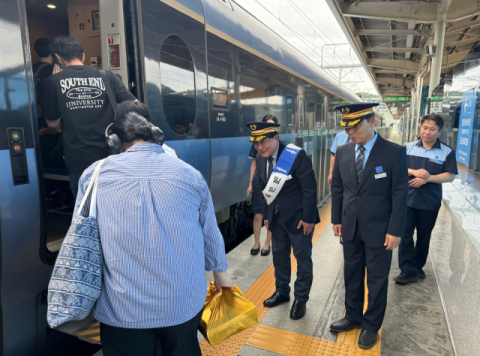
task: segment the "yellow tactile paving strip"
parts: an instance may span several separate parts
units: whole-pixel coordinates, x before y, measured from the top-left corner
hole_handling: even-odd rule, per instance
[[[246,344],[288,356],[364,356],[380,356],[381,348],[381,330],[379,331],[378,342],[371,350],[362,350],[357,345],[361,329],[354,329],[348,332],[338,334],[336,342],[324,340],[314,337],[283,330],[264,325],[258,325],[254,332],[247,341]],[[368,298],[368,290],[365,284],[365,298],[364,311],[366,310]]]

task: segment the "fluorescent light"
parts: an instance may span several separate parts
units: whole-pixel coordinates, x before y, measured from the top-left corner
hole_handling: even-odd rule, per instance
[[[56,7],[56,5],[52,4],[47,4],[47,7],[51,9],[55,9]]]

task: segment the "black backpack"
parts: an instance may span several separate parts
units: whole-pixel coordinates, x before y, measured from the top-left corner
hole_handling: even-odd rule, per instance
[[[37,66],[36,70],[34,70],[33,75],[35,92],[36,104],[37,115],[37,119],[43,117],[43,113],[40,105],[38,88],[41,82],[40,73],[45,67],[50,65],[49,63],[43,62]]]

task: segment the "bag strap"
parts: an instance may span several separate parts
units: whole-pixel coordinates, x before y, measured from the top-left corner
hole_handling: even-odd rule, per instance
[[[98,164],[93,173],[86,191],[76,214],[81,214],[85,204],[92,190],[93,189],[89,212],[89,217],[96,217],[96,199],[98,180],[100,173],[101,168],[105,160],[106,159],[102,159]]]
[[[114,93],[107,75],[107,72],[104,70],[99,70],[101,77],[103,80],[108,98],[111,105],[113,109],[113,111],[115,111],[117,106],[117,102]]]

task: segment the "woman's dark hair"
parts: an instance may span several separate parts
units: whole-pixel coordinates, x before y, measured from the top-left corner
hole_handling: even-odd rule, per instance
[[[69,62],[75,59],[83,60],[83,56],[84,50],[81,44],[74,38],[65,36],[61,36],[53,39],[50,45],[50,52],[54,58],[54,54],[57,54],[65,60]]]
[[[115,121],[121,116],[129,112],[133,112],[138,114],[144,118],[148,121],[151,122],[151,110],[144,104],[140,102],[132,101],[128,100],[123,102],[119,104],[118,105],[115,111],[114,119]]]
[[[434,114],[430,114],[423,116],[421,119],[421,126],[427,120],[431,120],[435,122],[439,129],[440,130],[442,130],[444,125],[444,121],[442,117],[440,115]]]
[[[129,143],[138,140],[143,140],[149,142],[154,142],[154,137],[151,125],[145,118],[134,112],[126,112],[115,119],[111,129],[111,133],[116,134],[120,139],[124,143]]]
[[[50,47],[52,40],[51,40],[47,38],[39,38],[35,43],[34,47],[37,54],[40,58],[45,58],[49,56],[50,54]]]
[[[268,114],[263,117],[262,122],[268,122],[268,120],[272,120],[274,123],[278,123],[278,120],[274,115]]]

